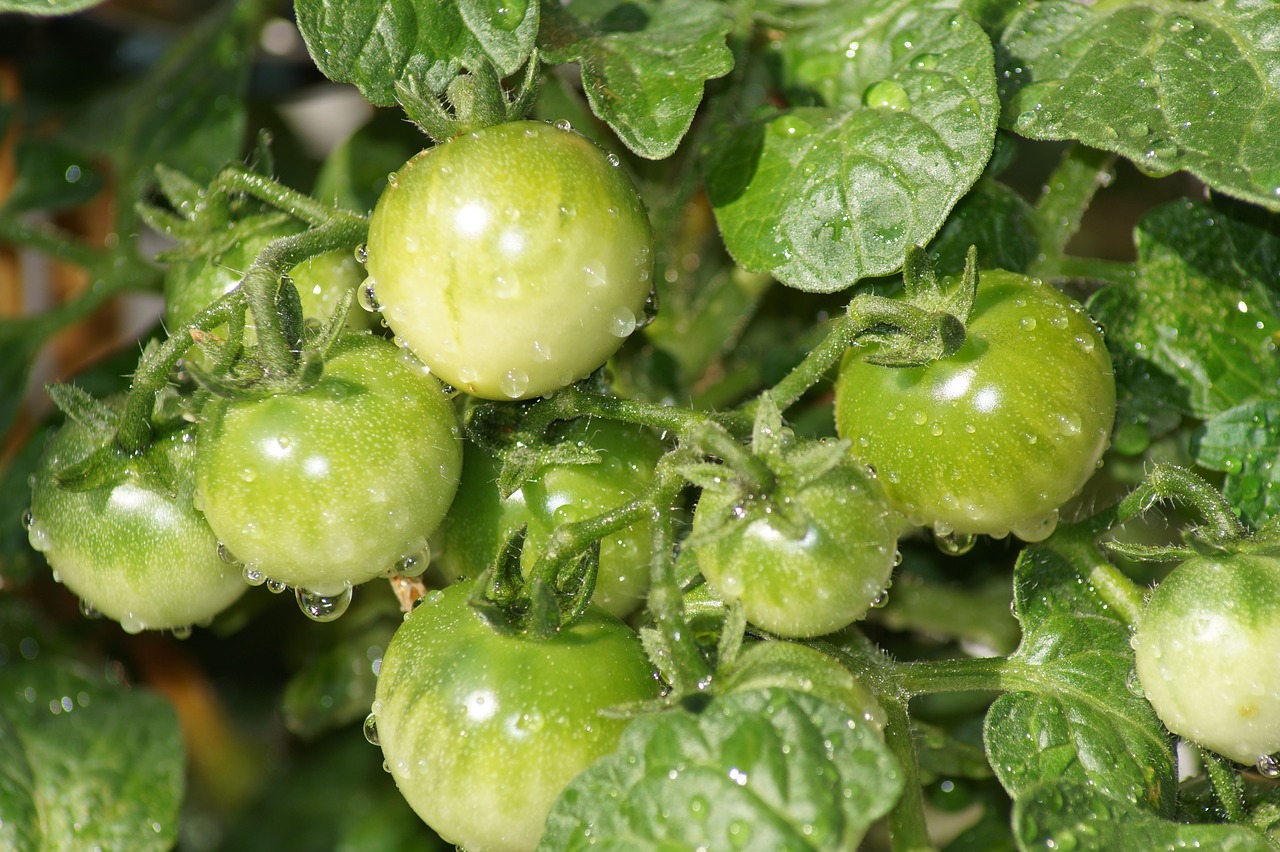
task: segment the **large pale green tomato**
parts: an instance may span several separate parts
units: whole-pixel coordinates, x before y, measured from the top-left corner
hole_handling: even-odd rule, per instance
[[[1247,765],[1280,751],[1280,617],[1275,608],[1280,596],[1280,558],[1273,555],[1238,554],[1191,558],[1174,569],[1152,593],[1133,637],[1137,671],[1143,691],[1166,726],[1175,734]]]
[[[337,344],[317,385],[301,392],[240,401],[214,400],[202,410],[197,456],[196,481],[200,505],[219,540],[250,570],[299,589],[330,596],[380,575],[402,559],[419,553],[448,509],[458,483],[462,453],[460,431],[452,404],[425,367],[386,339],[353,332]]]
[[[32,547],[43,552],[57,579],[83,600],[86,606],[120,623],[126,631],[185,628],[207,621],[238,598],[246,589],[240,570],[219,558],[216,537],[193,504],[194,430],[190,423],[162,431],[142,458],[121,461],[117,476],[87,490],[70,490],[55,483],[54,472],[87,457],[101,446],[89,429],[70,420],[49,441],[34,476],[28,535]],[[146,475],[149,470],[166,467],[174,471],[173,482],[168,486]]]
[[[1100,334],[1080,304],[1046,283],[1002,271],[983,271],[964,346],[951,356],[921,367],[897,368],[871,364],[860,349],[849,350],[840,369],[835,404],[838,433],[852,442],[852,455],[874,468],[891,504],[915,523],[931,526],[940,534],[1005,536],[1011,532],[1027,541],[1044,539],[1055,529],[1059,507],[1078,494],[1093,473],[1108,443],[1116,411],[1116,394],[1111,362]]]
[[[652,232],[642,202],[627,176],[595,145],[575,132],[536,122],[515,122],[470,133],[417,155],[391,178],[370,219],[367,266],[374,300],[391,329],[441,378],[467,393],[491,399],[517,399],[543,395],[581,378],[602,365],[636,327],[651,288]]]
[[[571,779],[614,748],[629,720],[601,714],[608,708],[657,698],[658,686],[637,635],[617,618],[592,605],[582,619],[547,640],[503,635],[492,630],[468,604],[469,582],[429,594],[396,632],[381,662],[374,703],[377,737],[396,785],[419,816],[445,839],[472,852],[526,852],[535,848],[553,802]]]

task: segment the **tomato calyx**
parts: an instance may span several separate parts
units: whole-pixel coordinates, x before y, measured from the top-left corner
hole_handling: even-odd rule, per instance
[[[538,56],[535,50],[527,62],[523,73],[511,89],[505,88],[492,63],[482,57],[470,68],[459,73],[440,91],[424,90],[425,82],[413,75],[395,83],[398,100],[411,120],[436,142],[442,142],[481,128],[520,120],[528,114],[537,95],[540,67]]]
[[[521,556],[528,528],[522,524],[506,538],[494,564],[481,573],[474,584],[469,603],[495,631],[508,635],[520,634],[536,638],[550,638],[579,620],[587,610],[594,590],[599,564],[600,542],[596,539],[583,551],[550,561],[526,577],[522,571]]]

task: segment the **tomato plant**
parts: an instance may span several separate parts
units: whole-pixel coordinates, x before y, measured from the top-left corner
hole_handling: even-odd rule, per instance
[[[637,636],[614,616],[593,607],[575,625],[546,640],[496,634],[468,605],[468,587],[456,585],[426,597],[397,632],[382,661],[374,705],[375,733],[396,783],[416,812],[448,841],[476,850],[533,850],[552,803],[572,777],[612,749],[626,725],[626,719],[601,712],[656,697],[658,687]]]
[[[417,556],[444,515],[456,489],[461,465],[461,446],[457,419],[437,380],[388,342],[363,333],[346,338],[315,386],[303,392],[236,401],[213,400],[203,411],[196,457],[196,490],[199,506],[223,546],[257,576],[329,598],[394,568],[399,561]]]
[[[651,230],[642,202],[624,172],[591,142],[570,130],[535,122],[517,122],[470,133],[418,154],[391,178],[369,222],[368,265],[375,302],[392,329],[445,381],[472,394],[493,399],[520,399],[544,394],[582,377],[603,364],[638,325],[652,284]]]
[[[654,0],[490,3],[479,0],[255,0],[163,5],[74,0],[0,0],[0,518],[0,753],[0,849],[395,849],[518,844],[521,848],[842,849],[1272,849],[1280,840],[1280,746],[1271,717],[1273,632],[1266,614],[1280,532],[1280,133],[1280,10],[1258,1]],[[358,731],[374,699],[383,754]],[[250,583],[292,595],[317,624]]]
[[[1043,282],[1000,272],[982,273],[964,345],[951,356],[919,367],[899,368],[874,365],[856,348],[845,355],[836,389],[837,432],[852,442],[852,454],[874,468],[892,504],[917,524],[932,526],[940,535],[985,534],[1002,537],[1012,532],[1026,541],[1042,540],[1054,530],[1061,505],[1077,495],[1095,471],[1110,438],[1115,412],[1115,390],[1110,357],[1099,332],[1079,304]]]
[[[1268,604],[1280,589],[1280,560],[1269,554],[1240,554],[1196,557],[1181,563],[1159,584],[1146,605],[1133,640],[1140,686],[1168,728],[1177,735],[1250,766],[1280,749],[1280,717],[1276,714],[1278,682],[1265,661],[1280,640],[1280,628]]]

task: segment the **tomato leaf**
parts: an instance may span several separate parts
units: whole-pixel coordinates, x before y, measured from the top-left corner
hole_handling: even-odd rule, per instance
[[[1280,401],[1267,400],[1248,403],[1226,411],[1199,427],[1192,437],[1192,452],[1197,464],[1205,468],[1226,473],[1221,490],[1246,525],[1254,529],[1276,516],[1280,508],[1280,490],[1276,487],[1280,476]]]
[[[813,104],[725,129],[709,156],[707,187],[727,248],[739,263],[752,270],[769,271],[789,286],[812,292],[836,292],[865,277],[888,274],[900,268],[908,245],[925,244],[940,230],[950,210],[980,176],[993,150],[998,108],[991,43],[976,22],[937,3],[930,9],[906,0],[865,0],[815,7],[781,43],[781,61],[796,104]]]
[[[354,84],[374,105],[391,106],[397,103],[395,83],[410,85],[414,77],[433,93],[443,93],[451,80],[464,68],[472,68],[485,59],[504,77],[522,67],[532,53],[539,20],[538,0],[332,0],[297,0],[295,7],[299,29],[318,68],[333,81]]]
[[[1166,816],[1172,814],[1176,787],[1176,770],[1172,742],[1149,704],[1126,685],[1134,664],[1129,627],[1113,615],[1088,584],[1074,557],[1049,545],[1034,545],[1023,552],[1015,566],[1015,608],[1023,629],[1023,641],[1011,659],[1008,681],[1012,689],[993,703],[985,719],[984,738],[989,758],[999,780],[1015,801],[1034,796],[1042,783],[1064,780],[1093,789],[1099,796],[1134,804],[1138,810]]]
[[[571,783],[552,809],[539,850],[579,850],[590,846],[718,848],[739,838],[744,847],[854,849],[872,822],[887,813],[901,793],[902,783],[896,762],[869,723],[816,696],[773,687],[714,698],[698,715],[682,708],[639,718],[628,727],[616,753],[596,763]]]
[[[1117,371],[1133,380],[1121,383],[1150,411],[1169,405],[1204,420],[1251,399],[1280,397],[1280,361],[1276,357],[1275,333],[1280,327],[1280,304],[1273,285],[1280,249],[1280,241],[1271,220],[1254,221],[1236,210],[1183,201],[1157,208],[1142,219],[1137,227],[1138,277],[1131,285],[1115,285],[1099,293],[1089,304],[1096,319],[1106,327],[1108,346],[1117,362]],[[1166,378],[1162,389],[1160,381],[1140,381],[1143,375]],[[1167,393],[1168,381],[1175,383],[1176,393]]]
[[[1075,778],[1057,778],[1039,783],[1014,803],[1013,826],[1019,849],[1105,849],[1117,852],[1145,852],[1152,849],[1201,848],[1245,852],[1274,850],[1275,846],[1261,834],[1244,825],[1218,824],[1187,824],[1159,817],[1133,803],[1102,795],[1090,785]]]
[[[940,275],[958,275],[964,270],[966,254],[970,246],[978,246],[977,260],[980,269],[1003,269],[1024,274],[1038,257],[1040,248],[1034,229],[1032,207],[1016,192],[998,181],[984,178],[955,206],[943,227],[929,246],[930,257]]]
[[[702,97],[704,82],[728,74],[734,60],[724,41],[732,23],[720,4],[703,0],[670,0],[663,2],[624,0],[608,4],[580,0],[566,5],[548,4],[539,43],[545,60],[558,63],[577,62],[580,66],[584,90],[593,112],[608,123],[632,152],[651,159],[661,159],[673,153],[688,129]]]
[[[1153,0],[1093,7],[1068,0],[1053,0],[1028,6],[1012,20],[1002,39],[1008,69],[1002,125],[1034,139],[1073,140],[1127,156],[1143,169],[1157,176],[1185,169],[1222,192],[1280,211],[1280,50],[1273,37],[1280,26],[1280,6],[1241,0],[1212,0],[1196,3]]]
[[[156,695],[103,682],[75,667],[41,658],[0,667],[0,764],[6,768],[0,775],[0,846],[11,849],[127,848],[141,850],[167,850],[177,841],[178,813],[183,794],[184,753],[176,715],[170,705]]]
[[[0,13],[16,13],[41,16],[48,16],[69,15],[98,5],[105,0],[0,0]]]

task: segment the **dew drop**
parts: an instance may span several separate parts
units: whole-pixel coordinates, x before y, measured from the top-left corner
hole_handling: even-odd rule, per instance
[[[1140,698],[1145,698],[1146,694],[1143,688],[1136,667],[1130,670],[1126,676],[1125,684],[1128,690],[1134,695]]]
[[[224,543],[220,541],[217,544],[217,554],[219,559],[223,562],[229,564],[239,564],[239,561],[236,557]]]
[[[1035,318],[1027,316],[1020,319],[1019,324],[1022,329],[1026,331],[1031,331],[1035,329],[1037,325]]]
[[[1270,778],[1276,778],[1280,777],[1280,761],[1270,755],[1262,755],[1258,759],[1255,765],[1258,772],[1265,777]]]
[[[361,264],[366,264],[368,257],[367,244],[359,244],[354,251],[354,258]]]
[[[388,186],[395,188],[398,184],[398,175],[393,172],[388,174],[387,181]]]
[[[619,338],[625,338],[633,333],[637,325],[637,320],[633,311],[624,305],[617,308],[612,315],[610,329],[612,335]]]
[[[344,614],[350,605],[353,596],[352,587],[346,586],[342,591],[334,595],[325,595],[302,588],[296,589],[296,599],[301,610],[309,618],[318,622],[327,622],[335,620]]]
[[[887,588],[879,592],[869,603],[870,608],[879,609],[884,608],[889,603],[889,592]]]
[[[942,532],[935,528],[934,540],[936,548],[941,552],[950,556],[957,556],[962,555],[972,550],[976,542],[976,536],[968,533],[958,533],[953,530]]]
[[[893,80],[881,80],[868,87],[864,94],[863,101],[864,105],[870,108],[887,109],[893,111],[905,111],[910,109],[912,104],[910,97],[902,86]]]
[[[23,513],[22,520],[23,529],[29,532],[32,528],[34,524],[34,517],[32,511],[29,509]]]
[[[420,550],[401,559],[395,564],[395,573],[405,577],[418,577],[425,571],[431,561],[431,552],[429,546],[423,546]]]
[[[568,131],[572,130],[571,122],[565,119],[561,119],[554,122],[554,127],[562,131]]]
[[[101,618],[101,612],[90,602],[86,599],[81,599],[79,603],[79,608],[83,617],[90,619],[96,619]]]
[[[193,629],[191,625],[181,625],[173,627],[170,631],[174,637],[180,640],[188,639],[192,635]]]
[[[620,166],[620,160],[618,156],[612,152],[607,153],[607,160],[611,166],[616,168]]]
[[[358,292],[358,300],[361,307],[366,311],[372,313],[380,312],[382,308],[377,299],[375,288],[375,281],[371,278],[367,278],[361,286]]]
[[[244,581],[251,586],[261,586],[266,580],[265,575],[260,571],[249,566],[245,566],[242,573]]]
[[[52,547],[52,543],[50,535],[43,525],[34,520],[28,530],[28,537],[30,545],[37,551],[46,552]],[[56,572],[55,579],[57,579]]]
[[[380,745],[375,714],[371,712],[366,717],[363,724],[363,732],[366,739],[372,745]]]
[[[266,588],[273,594],[281,594],[286,591],[288,587],[286,582],[270,578],[265,579]]]
[[[503,394],[513,399],[518,399],[525,393],[529,385],[529,375],[521,370],[513,368],[505,373],[499,380],[499,387]]]

